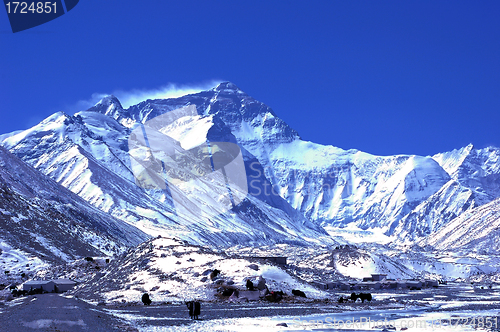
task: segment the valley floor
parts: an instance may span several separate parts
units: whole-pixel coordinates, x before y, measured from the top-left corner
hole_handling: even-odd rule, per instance
[[[59,294],[43,294],[39,295],[19,298],[0,307],[0,332],[7,332],[48,331],[59,331],[72,332],[81,331],[104,332],[133,332],[138,331],[126,322],[110,314],[99,308],[80,300],[64,297]]]
[[[236,303],[210,302],[202,303],[200,320],[194,321],[189,319],[186,306],[182,304],[166,304],[147,306],[132,305],[114,306],[94,306],[83,301],[52,294],[47,294],[21,299],[0,308],[0,331],[131,331],[150,332],[173,331],[361,331],[381,331],[389,325],[393,325],[397,331],[500,331],[500,289],[495,286],[491,289],[487,286],[476,286],[468,284],[449,284],[435,288],[411,291],[395,290],[381,290],[372,292],[374,299],[371,303],[357,303],[339,304],[335,301],[340,295],[347,296],[349,292],[335,292],[331,294],[331,302],[320,301],[289,303]],[[284,322],[287,326],[276,326]]]

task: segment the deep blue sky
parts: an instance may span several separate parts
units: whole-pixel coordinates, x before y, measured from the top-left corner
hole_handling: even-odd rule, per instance
[[[407,154],[430,155],[474,143],[477,147],[500,146],[500,1],[253,1],[81,0],[74,9],[56,20],[35,28],[14,34],[10,30],[6,12],[0,10],[0,84],[1,110],[0,133],[27,128],[57,110],[79,111],[70,107],[80,100],[89,100],[94,93],[110,93],[115,91],[154,90],[171,83],[200,86],[212,81],[231,81],[253,97],[267,104],[305,139],[346,149],[353,148],[380,155]]]

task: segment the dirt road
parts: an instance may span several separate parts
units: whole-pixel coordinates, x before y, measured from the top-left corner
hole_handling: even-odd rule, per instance
[[[7,332],[48,331],[54,332],[57,331],[72,332],[76,331],[109,332],[121,332],[125,331],[132,332],[137,330],[131,327],[125,322],[104,312],[100,307],[93,306],[83,301],[72,298],[68,299],[57,294],[44,294],[40,295],[27,297],[21,300],[20,304],[13,306],[2,306],[0,309],[0,332]]]

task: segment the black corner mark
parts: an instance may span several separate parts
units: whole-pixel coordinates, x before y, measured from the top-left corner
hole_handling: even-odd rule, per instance
[[[41,0],[21,1],[4,0],[5,8],[7,12],[12,30],[14,33],[29,29],[48,22],[63,15],[72,9],[78,4],[79,0],[57,0],[45,1]]]

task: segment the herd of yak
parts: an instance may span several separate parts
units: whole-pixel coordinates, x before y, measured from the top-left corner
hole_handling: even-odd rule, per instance
[[[356,302],[359,298],[363,304],[366,301],[370,302],[372,299],[372,293],[361,293],[357,294],[353,293],[348,297],[342,297],[342,296],[338,299],[338,303]],[[197,320],[201,312],[201,306],[200,302],[196,301],[190,301],[185,303],[188,309],[190,318]],[[271,302],[279,302],[283,297],[284,293],[281,291],[277,292],[270,292],[270,295],[274,298],[272,298]],[[142,295],[142,302],[146,305],[150,305],[152,302],[147,293]],[[306,297],[305,293],[299,290],[292,290],[293,295],[302,297]],[[251,288],[250,286],[246,288]]]

